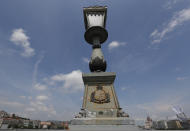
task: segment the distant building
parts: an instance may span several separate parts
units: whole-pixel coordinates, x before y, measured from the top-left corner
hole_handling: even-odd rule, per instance
[[[3,121],[2,117],[0,120],[0,128],[1,128]]]
[[[36,129],[40,128],[40,121],[38,120],[33,120],[32,123],[34,129]]]
[[[174,130],[179,129],[177,130],[183,129],[183,128],[179,120],[169,120],[168,122],[167,120],[167,125],[169,130],[171,130],[176,129]]]
[[[43,121],[40,122],[40,127],[44,129],[50,129],[50,128],[52,124],[51,122]]]
[[[147,117],[147,118],[145,122],[145,127],[144,125],[145,129],[152,129],[153,122],[151,118],[148,116]]]
[[[158,126],[157,121],[153,121],[152,124],[152,128],[154,129],[158,129]]]
[[[0,110],[0,118],[5,118],[9,117],[9,114],[6,112],[2,110],[1,112]]]
[[[33,124],[31,120],[27,119],[25,119],[24,121],[23,119],[23,124],[24,128],[33,128]]]
[[[161,121],[157,121],[157,128],[155,129],[165,130],[163,129],[168,129],[167,121],[165,120],[159,120]]]
[[[48,121],[51,122],[51,129],[63,129],[64,128],[61,121]]]
[[[0,130],[1,129],[8,129],[9,127],[8,128],[10,120],[8,119],[2,119],[2,122]]]

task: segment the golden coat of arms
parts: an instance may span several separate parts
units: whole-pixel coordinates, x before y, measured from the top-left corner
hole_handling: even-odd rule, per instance
[[[110,101],[110,97],[109,93],[106,93],[104,89],[103,91],[103,87],[99,85],[97,86],[95,91],[91,93],[91,100],[89,101],[100,104],[106,103],[109,103]]]

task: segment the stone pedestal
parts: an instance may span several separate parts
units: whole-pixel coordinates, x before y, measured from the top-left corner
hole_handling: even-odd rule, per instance
[[[85,86],[85,90],[84,95],[82,109],[84,109],[87,113],[87,115],[91,115],[93,117],[117,117],[117,114],[119,107],[120,109],[119,105],[118,100],[116,96],[114,88],[113,83],[115,79],[116,74],[112,72],[102,72],[100,73],[95,73],[83,74],[83,81]]]
[[[116,75],[114,72],[94,72],[96,73],[92,73],[86,74],[84,72],[82,76],[85,87],[84,95],[83,99],[83,103],[81,111],[78,116],[77,116],[72,120],[72,124],[75,125],[135,125],[134,120],[130,119],[128,115],[129,114],[124,113],[120,107],[119,104],[114,87],[114,82]]]

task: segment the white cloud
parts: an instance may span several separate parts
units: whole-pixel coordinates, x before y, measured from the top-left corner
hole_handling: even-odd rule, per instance
[[[123,91],[127,90],[128,91],[132,91],[134,89],[132,87],[128,86],[123,86],[125,87],[121,87],[122,92]]]
[[[48,100],[48,97],[44,95],[40,95],[36,97],[36,101],[37,100],[41,101]]]
[[[32,100],[32,96],[28,96],[28,99],[31,100]]]
[[[108,49],[111,50],[120,46],[123,46],[127,44],[124,42],[113,41],[108,45]]]
[[[156,120],[165,119],[167,115],[170,119],[171,118],[175,116],[175,112],[173,112],[172,107],[173,106],[179,106],[184,108],[185,109],[189,110],[190,107],[188,103],[190,101],[186,100],[189,98],[189,89],[185,90],[183,90],[176,88],[173,90],[169,89],[165,89],[163,93],[160,93],[160,96],[156,98],[152,99],[148,102],[147,103],[143,103],[135,105],[132,109],[133,112],[140,113],[139,115],[138,113],[138,117],[140,117],[140,116],[145,118],[148,113],[154,120]],[[189,113],[189,111],[185,112],[188,113]]]
[[[175,71],[178,71],[176,72],[183,70],[181,68],[177,67],[176,66]]]
[[[176,12],[166,26],[160,31],[157,30],[159,29],[156,29],[152,32],[150,36],[152,39],[152,44],[159,43],[163,40],[166,35],[167,34],[171,32],[178,26],[183,24],[184,22],[189,21],[190,21],[190,8],[186,9],[184,9],[178,12]]]
[[[173,6],[177,4],[177,3],[183,1],[181,0],[170,0],[166,1],[166,3],[162,6],[166,9],[172,9]]]
[[[142,115],[141,117],[141,119],[143,115],[144,116],[148,115],[147,114],[151,116],[154,120],[165,119],[166,116],[170,116],[170,117],[174,116],[174,112],[173,114],[171,107],[172,107],[172,104],[169,102],[167,101],[166,103],[163,99],[163,101],[155,101],[150,103],[138,104],[137,104],[135,108],[137,109],[136,112],[139,110],[142,114],[141,115]],[[139,116],[140,118],[140,114]]]
[[[25,111],[31,112],[35,111],[35,113],[40,114],[45,113],[47,115],[56,115],[56,112],[53,106],[54,105],[47,105],[41,101],[31,101],[29,107],[26,108]]]
[[[37,90],[42,91],[47,89],[47,86],[45,85],[43,85],[39,83],[38,83],[34,85],[34,88]]]
[[[44,53],[42,53],[39,58],[36,62],[34,66],[33,77],[33,83],[32,83],[34,88],[35,88],[37,75],[38,75],[38,69],[39,65],[43,59],[44,57]]]
[[[75,70],[70,73],[66,74],[57,74],[53,76],[50,78],[53,83],[62,83],[63,85],[63,87],[62,85],[63,89],[68,89],[73,91],[82,90],[83,88],[82,73],[80,70]]]
[[[72,93],[78,91],[82,90],[84,85],[83,86],[82,76],[82,72],[79,70],[73,70],[73,71],[67,74],[59,73],[61,74],[56,74],[52,76],[44,78],[43,80],[43,84],[39,83],[34,84],[33,88],[39,91],[44,91],[48,89],[53,89],[50,87],[55,87],[55,88],[63,90],[61,89],[65,90],[64,91]],[[36,99],[39,100],[45,100],[49,97],[45,96],[37,96]]]
[[[90,60],[87,58],[85,57],[81,59],[86,63],[89,63]]]
[[[27,97],[25,96],[19,96],[20,98],[25,99]]]
[[[175,79],[179,81],[188,79],[188,77],[178,77]]]
[[[25,106],[21,103],[13,101],[1,100],[0,101],[0,106],[4,106],[2,107],[6,106],[11,107],[20,107]]]
[[[25,110],[25,111],[32,112],[36,111],[36,109],[31,107],[27,107]]]
[[[127,89],[124,87],[122,87],[121,90],[124,91]]]
[[[162,60],[161,57],[157,59],[152,59],[150,60],[145,57],[141,54],[128,54],[130,55],[126,55],[119,59],[119,60],[116,65],[115,63],[111,65],[111,69],[112,67],[115,71],[116,70],[123,72],[134,72],[141,73],[149,70],[155,66],[157,66],[160,62]],[[124,67],[125,65],[125,69]]]
[[[21,28],[13,30],[13,32],[10,38],[10,42],[11,40],[14,44],[23,48],[24,52],[23,52],[20,54],[24,57],[30,57],[34,55],[35,54],[35,50],[34,49],[30,47],[29,37],[25,34],[25,31]]]
[[[156,101],[155,105],[154,103],[149,103],[141,104],[137,105],[138,108],[146,110],[148,112],[153,112],[151,111],[160,112],[167,112],[171,109],[171,105],[170,105],[166,103],[160,103],[162,102],[158,103]]]

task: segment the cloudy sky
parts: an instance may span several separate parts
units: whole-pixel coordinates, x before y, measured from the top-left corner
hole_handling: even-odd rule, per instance
[[[86,43],[83,36],[85,31],[82,11],[83,7],[95,5],[108,5],[107,29],[109,33],[108,40],[103,44],[102,49],[108,64],[107,72],[116,72],[117,76],[115,82],[115,87],[121,107],[137,120],[143,120],[148,114],[155,120],[168,118],[174,118],[175,114],[171,109],[172,106],[178,106],[182,107],[186,114],[190,117],[190,68],[190,50],[189,52],[190,44],[190,1],[186,0],[161,0],[157,1],[147,0],[116,0],[32,0],[13,0],[15,1],[8,0],[4,1],[0,1],[0,109],[5,110],[10,113],[14,113],[34,119],[49,120],[47,119],[68,120],[72,119],[75,113],[79,112],[81,107],[84,88],[81,76],[82,73],[89,73],[88,63],[92,49],[90,45]]]

